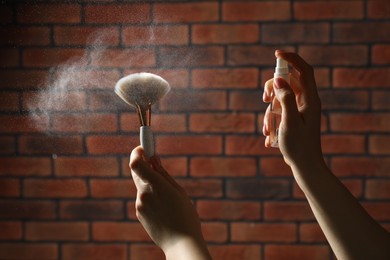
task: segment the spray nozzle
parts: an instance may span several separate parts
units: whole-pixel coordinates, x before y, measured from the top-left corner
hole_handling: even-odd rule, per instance
[[[275,73],[278,74],[288,74],[289,72],[288,66],[288,62],[286,60],[279,58],[277,58],[276,66],[275,69]]]

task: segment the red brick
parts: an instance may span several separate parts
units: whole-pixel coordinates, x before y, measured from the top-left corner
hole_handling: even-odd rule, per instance
[[[89,238],[89,230],[88,223],[84,222],[27,222],[25,228],[25,236],[26,240],[31,241],[87,241]]]
[[[18,240],[22,239],[23,233],[22,228],[22,224],[21,222],[11,221],[1,221],[0,224],[0,231],[1,229],[0,236],[0,241],[3,240]]]
[[[21,156],[17,157],[0,157],[0,174],[3,176],[46,176],[50,175],[51,171],[51,163],[49,158],[41,157],[24,157]]]
[[[336,157],[331,159],[331,168],[334,173],[338,176],[347,177],[365,177],[363,176],[372,177],[376,176],[381,177],[387,177],[390,170],[390,158],[385,157],[383,158],[353,157]]]
[[[22,154],[79,154],[83,153],[83,142],[81,136],[54,136],[32,135],[23,135],[18,140],[18,151]]]
[[[85,7],[85,19],[86,23],[101,24],[108,24],[113,23],[117,24],[134,23],[143,23],[150,22],[151,19],[150,14],[150,5],[148,4],[117,3],[113,4],[90,4]]]
[[[227,242],[228,236],[228,228],[226,223],[216,222],[202,222],[202,233],[206,242],[211,242],[220,243]]]
[[[380,113],[372,114],[374,113],[366,114],[345,114],[335,113],[330,115],[330,127],[332,131],[347,132],[355,133],[374,132],[390,132],[390,114],[386,113]]]
[[[104,68],[132,68],[130,67],[139,68],[148,67],[156,65],[156,54],[155,50],[149,49],[107,49],[101,50],[97,49],[91,51],[91,65],[94,66]]]
[[[26,27],[18,26],[2,26],[0,29],[0,33],[2,36],[0,40],[0,43],[13,46],[32,46],[30,45],[39,46],[46,46],[50,44],[50,31],[49,27],[39,26],[30,26]]]
[[[368,92],[366,91],[334,90],[320,90],[319,94],[321,101],[321,106],[323,110],[367,110],[369,107],[369,99],[370,97]]]
[[[250,89],[257,88],[258,84],[258,78],[259,76],[258,69],[253,68],[244,68],[242,69],[197,69],[192,71],[192,83],[193,87],[198,88],[208,88],[206,89],[215,88],[248,88]]]
[[[186,118],[184,114],[153,114],[152,119],[151,126],[154,133],[176,133],[185,132],[187,127],[186,126]],[[121,130],[124,131],[138,132],[140,127],[138,115],[137,116],[135,112],[131,114],[122,114],[120,119],[121,121]]]
[[[12,116],[8,115],[0,115],[0,120],[3,124],[0,124],[0,133],[13,133],[11,134],[19,133],[31,133],[43,131],[47,131],[49,126],[49,121],[47,115],[36,115],[36,117],[31,116],[17,115]]]
[[[86,141],[88,152],[91,154],[104,154],[102,155],[111,154],[130,154],[132,149],[139,145],[139,137],[135,135],[130,136],[89,136]]]
[[[390,18],[390,5],[389,1],[383,0],[369,0],[367,3],[367,16],[370,18],[379,19],[386,18]]]
[[[390,154],[390,137],[386,135],[375,135],[369,137],[369,152],[372,154]]]
[[[236,66],[241,65],[264,66],[266,65],[275,66],[275,58],[274,54],[275,50],[275,47],[262,46],[256,45],[250,45],[248,46],[233,46],[228,48],[227,59],[228,65],[234,65]],[[284,48],[287,52],[288,48]]]
[[[263,176],[272,177],[291,177],[292,173],[291,168],[287,165],[282,157],[274,157],[266,158],[262,157],[260,161],[260,171]]]
[[[2,243],[0,246],[0,259],[5,259],[32,260],[38,256],[42,260],[52,260],[57,259],[58,253],[58,248],[57,244],[51,243],[42,243],[38,244],[24,243]]]
[[[4,178],[0,179],[0,197],[16,197],[20,196],[20,181],[16,179],[11,179]],[[1,227],[0,229],[1,231]]]
[[[168,171],[168,173],[172,176],[187,176],[188,168],[188,161],[186,157],[171,157],[167,158],[161,158],[163,167]]]
[[[35,92],[24,92],[22,96],[23,104],[23,109],[32,111],[36,110],[41,111],[81,111],[86,109],[87,105],[86,97],[86,93],[81,91],[76,91],[62,92],[58,93],[54,90],[46,92],[45,91]]]
[[[366,138],[362,135],[321,135],[322,150],[324,154],[361,154],[365,153],[366,149]]]
[[[129,219],[134,220],[138,220],[138,219],[136,215],[135,200],[127,202],[126,207],[127,211],[126,212],[126,218]]]
[[[68,219],[103,220],[116,220],[123,219],[125,215],[125,208],[123,202],[119,201],[98,201],[76,200],[74,201],[60,201],[60,215],[61,219]]]
[[[11,112],[18,112],[19,110],[19,105],[20,101],[19,98],[19,94],[15,92],[0,92],[0,111]]]
[[[75,26],[58,26],[54,28],[54,41],[56,45],[63,46],[68,46],[91,45],[116,46],[119,44],[119,30],[114,27],[109,27]]]
[[[219,198],[223,195],[222,188],[222,184],[221,180],[211,179],[196,179],[196,181],[189,179],[177,179],[178,184],[181,185],[190,197],[214,198]]]
[[[29,4],[19,5],[16,11],[17,17],[17,21],[21,23],[29,23],[27,24],[36,23],[73,23],[71,24],[77,23],[81,21],[81,6],[77,4],[63,4],[59,3],[53,4],[39,4],[35,3],[33,4]]]
[[[2,80],[0,82],[0,88],[5,89],[21,89],[25,90],[29,88],[36,88],[42,85],[48,75],[47,71],[35,70],[10,70],[4,71],[0,71],[0,76]]]
[[[25,179],[23,184],[24,192],[24,197],[31,198],[83,198],[87,196],[87,188],[86,184],[84,180],[76,179]]]
[[[0,136],[0,154],[4,155],[7,154],[14,154],[16,150],[16,144],[15,146],[16,140],[17,139],[11,136]]]
[[[94,241],[117,242],[122,242],[127,241],[125,242],[135,241],[139,242],[152,241],[140,223],[118,222],[95,222],[92,226],[92,238]]]
[[[284,24],[276,23],[268,23],[263,25],[262,30],[262,34],[263,36],[262,41],[266,43],[278,44],[293,43],[329,43],[330,40],[329,35],[330,29],[329,24],[325,23],[316,23],[312,24],[308,23],[288,23]]]
[[[55,159],[54,164],[54,168],[56,176],[65,177],[82,177],[91,176],[98,177],[119,176],[119,167],[117,159],[112,157],[90,157],[92,156],[86,158],[82,157],[59,157]]]
[[[315,20],[315,21],[327,19],[359,19],[363,18],[364,14],[364,5],[362,1],[351,1],[347,2],[343,1],[331,1],[333,2],[325,1],[312,1],[308,2],[294,2],[294,17],[299,20]]]
[[[390,110],[390,102],[388,102],[388,101],[390,97],[390,92],[388,91],[373,91],[372,94],[372,98],[371,105],[373,109],[378,110]]]
[[[188,88],[189,84],[189,71],[186,69],[181,69],[177,68],[171,69],[165,69],[159,68],[157,69],[148,69],[147,72],[148,72],[159,75],[169,82],[170,86],[174,89],[181,89]],[[125,69],[124,74],[129,74],[139,72],[138,70],[126,70]]]
[[[87,244],[66,244],[62,245],[61,259],[66,260],[83,260],[104,259],[108,259],[127,260],[127,245],[123,244],[97,244],[89,243]]]
[[[260,29],[258,25],[254,24],[206,24],[204,25],[194,25],[192,28],[192,42],[196,44],[224,44],[247,43],[253,43],[257,42],[260,38]]]
[[[191,166],[190,171],[192,176],[201,177],[211,177],[215,176],[222,177],[220,176],[231,177],[255,176],[257,172],[257,160],[254,158],[245,158],[223,157],[196,157],[191,159]]]
[[[264,202],[264,220],[281,221],[309,221],[314,220],[314,216],[307,202]]]
[[[379,43],[388,42],[390,39],[390,35],[387,33],[389,29],[390,23],[386,22],[366,22],[364,23],[338,23],[334,25],[333,34],[333,38],[336,43],[354,43],[352,44],[361,43]]]
[[[190,47],[165,47],[161,48],[158,57],[159,65],[163,67],[187,67],[210,66],[219,66],[224,64],[224,51],[222,47],[218,46],[192,46]]]
[[[330,250],[328,246],[320,245],[266,245],[264,250],[265,252],[265,259],[279,260],[283,260],[287,259],[292,260],[299,260],[303,259],[320,260],[329,259],[330,254]]]
[[[220,260],[218,259],[229,260],[243,259],[248,260],[257,260],[262,259],[261,256],[261,246],[259,245],[246,245],[227,244],[223,245],[210,245],[209,248],[210,253],[213,259]]]
[[[204,114],[192,113],[189,120],[190,126],[190,131],[198,133],[253,133],[255,130],[255,124],[256,126],[255,118],[253,114],[243,113],[232,113]]]
[[[384,65],[389,64],[390,58],[390,44],[376,44],[378,45],[374,45],[371,49],[371,62],[374,64]]]
[[[264,137],[257,136],[253,135],[247,136],[236,136],[230,135],[232,136],[227,136],[226,141],[226,145],[225,150],[226,154],[231,155],[246,155],[244,156],[253,155],[263,155],[276,154],[280,154],[280,150],[276,149],[265,148],[264,143]]]
[[[275,223],[232,223],[231,232],[232,241],[237,242],[274,242],[293,242],[297,240],[296,236],[297,228],[295,224]]]
[[[390,219],[390,213],[389,215],[390,209],[390,203],[386,202],[365,202],[364,201],[363,206],[367,211],[375,220],[380,221],[384,221],[388,222]]]
[[[253,220],[260,219],[260,203],[256,202],[242,201],[225,201],[215,200],[211,201],[201,200],[196,202],[196,207],[198,212],[201,219],[210,220]]]
[[[156,151],[161,155],[198,155],[204,155],[221,154],[222,150],[222,141],[221,137],[215,136],[209,136],[205,135],[201,136],[193,135],[180,136],[176,135],[177,136],[160,136],[156,137]]]
[[[160,101],[160,109],[164,111],[178,111],[182,112],[195,111],[205,111],[209,112],[217,110],[218,111],[225,110],[227,106],[226,98],[227,96],[225,91],[203,91],[198,91],[193,92],[187,91],[176,91],[170,93]]]
[[[10,68],[19,66],[19,59],[20,61],[19,54],[19,50],[14,48],[1,48],[0,51],[0,57],[2,57],[1,61],[0,62],[0,68]]]
[[[157,25],[152,27],[148,26],[137,26],[123,27],[122,32],[122,41],[123,45],[127,46],[140,45],[185,45],[189,43],[189,30],[188,26],[184,25],[178,25],[162,26]]]
[[[267,105],[262,100],[262,95],[261,91],[257,90],[248,90],[250,91],[244,90],[246,91],[230,91],[229,96],[229,109],[233,110],[234,111],[252,111],[256,112],[261,111],[265,111]]]
[[[153,10],[154,14],[153,21],[158,23],[165,22],[178,22],[182,23],[195,22],[204,22],[217,21],[219,17],[219,12],[218,3],[156,3]]]
[[[326,240],[325,236],[320,227],[317,223],[302,223],[299,227],[300,240],[301,242],[312,243],[325,242]]]
[[[23,219],[54,219],[56,216],[56,207],[55,202],[42,201],[30,200],[2,200],[0,203],[0,218]]]
[[[160,260],[164,260],[166,259],[164,254],[162,250],[157,246],[153,244],[154,245],[142,244],[138,244],[132,243],[129,249],[129,253],[130,259],[147,259]]]
[[[136,197],[136,189],[134,183],[128,179],[91,179],[90,184],[91,196],[97,198],[122,198],[127,199]]]
[[[379,179],[377,180],[367,180],[366,183],[365,197],[369,199],[389,199],[390,197],[390,181],[385,179]]]
[[[290,3],[286,1],[276,2],[272,1],[256,2],[250,2],[244,3],[238,1],[234,2],[224,2],[222,7],[223,21],[228,21],[281,21],[290,19]]]
[[[84,54],[84,50],[78,48],[74,48],[70,49],[70,48],[65,49],[53,48],[52,49],[46,48],[29,48],[24,50],[23,55],[23,67],[43,68],[47,68],[60,65],[68,61],[82,58]]]
[[[52,117],[52,127],[53,131],[57,132],[66,133],[82,133],[91,132],[95,133],[104,132],[113,132],[117,131],[117,116],[114,114],[103,114],[91,113],[77,114],[72,114],[56,115]]]
[[[328,65],[336,66],[334,65],[351,66],[366,65],[368,62],[368,50],[366,46],[360,45],[356,45],[352,46],[348,45],[342,46],[301,46],[298,53],[309,63],[313,65],[319,65],[323,66]]]
[[[285,199],[290,197],[290,193],[289,188],[290,184],[289,181],[281,179],[259,179],[247,178],[245,179],[235,179],[227,180],[226,187],[226,193],[228,198],[237,199]]]

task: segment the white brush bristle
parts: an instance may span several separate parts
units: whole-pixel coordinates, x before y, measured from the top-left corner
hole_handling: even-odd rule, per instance
[[[142,72],[138,73],[131,74],[122,78],[116,83],[115,88],[115,93],[120,97],[127,103],[134,106],[138,105],[141,106],[146,106],[154,104],[156,102],[167,93],[169,92],[170,86],[168,82],[161,77],[157,75],[150,73]]]

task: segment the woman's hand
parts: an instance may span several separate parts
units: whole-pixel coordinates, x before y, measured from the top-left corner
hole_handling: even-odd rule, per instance
[[[280,51],[276,51],[275,56],[285,60],[294,68],[290,75],[290,85],[284,80],[280,78],[272,79],[268,80],[265,85],[263,98],[264,102],[271,102],[271,94],[274,92],[282,107],[282,116],[278,135],[279,147],[287,164],[291,167],[301,167],[307,162],[313,162],[317,163],[322,161],[322,157],[320,137],[321,106],[317,91],[313,68],[308,64],[297,54]],[[264,119],[263,133],[266,137],[265,146],[270,147],[269,129],[271,117],[271,112],[268,107]]]
[[[168,259],[209,259],[209,255],[201,232],[199,217],[191,201],[184,191],[166,171],[162,166],[157,156],[152,157],[149,161],[145,159],[143,150],[140,146],[132,151],[129,164],[134,182],[137,188],[136,209],[137,217],[154,242],[163,250]],[[182,258],[187,254],[188,258]]]

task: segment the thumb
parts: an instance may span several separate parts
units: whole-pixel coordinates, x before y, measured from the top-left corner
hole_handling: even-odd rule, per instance
[[[275,78],[274,81],[274,88],[275,94],[281,105],[282,109],[282,120],[286,120],[288,122],[293,122],[299,118],[299,113],[298,109],[294,92],[290,86],[284,79],[280,78]]]
[[[144,152],[141,146],[137,146],[131,153],[129,166],[133,176],[134,174],[144,182],[149,183],[154,179],[154,176],[153,171],[149,163],[147,163],[144,159]]]

